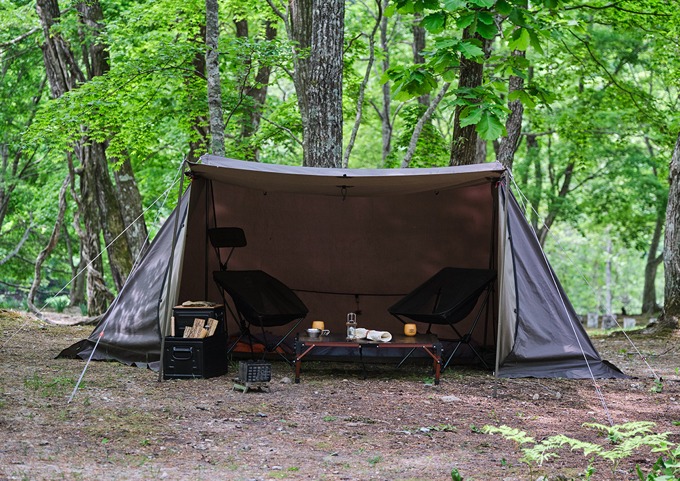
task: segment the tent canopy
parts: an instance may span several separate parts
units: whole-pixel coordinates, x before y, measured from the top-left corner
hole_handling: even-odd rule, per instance
[[[308,320],[322,319],[331,331],[343,330],[347,312],[356,312],[359,327],[397,331],[403,328],[387,309],[443,268],[492,269],[498,273],[484,321],[475,331],[474,343],[492,355],[497,352],[498,375],[503,375],[503,360],[512,360],[513,375],[584,377],[593,369],[583,359],[591,361],[599,378],[620,375],[600,360],[554,276],[513,198],[503,187],[504,167],[497,163],[457,167],[418,169],[323,169],[252,163],[205,155],[199,164],[190,164],[191,187],[175,214],[179,213],[178,231],[165,227],[89,340],[68,352],[83,357],[107,320],[116,325],[117,338],[103,338],[100,357],[138,363],[130,352],[144,351],[147,359],[157,356],[159,350],[134,345],[140,330],[160,341],[162,326],[172,303],[193,300],[222,301],[212,276],[221,266],[207,236],[212,227],[238,227],[244,230],[248,245],[235,249],[228,268],[266,271],[295,291],[309,309]],[[140,296],[157,315],[140,315],[115,308],[129,298],[141,305]],[[147,276],[145,265],[168,265],[172,256],[174,272],[159,276],[157,270]],[[535,289],[524,291],[525,286],[550,282]],[[541,331],[553,334],[545,338],[534,334]],[[472,318],[459,323],[462,330]],[[166,247],[154,250],[158,242]]]

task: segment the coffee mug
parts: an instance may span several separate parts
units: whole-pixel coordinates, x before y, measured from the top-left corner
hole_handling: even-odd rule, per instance
[[[322,331],[326,328],[325,327],[324,321],[318,320],[316,320],[312,322],[312,326],[310,326],[314,329],[318,329]]]
[[[321,336],[326,336],[330,334],[330,331],[325,329],[324,330],[312,328],[308,328],[307,331],[308,337],[314,339],[318,338]]]

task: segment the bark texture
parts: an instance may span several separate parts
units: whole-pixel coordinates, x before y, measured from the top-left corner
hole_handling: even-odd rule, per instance
[[[666,219],[664,249],[665,288],[664,295],[664,311],[658,326],[663,329],[674,329],[678,328],[680,317],[680,135],[679,133],[670,164],[669,181],[670,185],[668,201],[666,212]]]
[[[271,66],[265,64],[259,66],[255,74],[254,81],[243,87],[243,95],[249,98],[243,113],[243,120],[241,124],[241,139],[247,142],[259,129],[261,121],[263,109],[265,104],[271,72]],[[242,19],[235,22],[237,38],[249,38],[249,28],[247,19]],[[265,25],[265,41],[270,42],[276,39],[277,31],[273,22],[267,21]],[[259,158],[259,149],[253,145],[248,145],[243,154],[243,159],[257,161]],[[247,59],[247,65],[252,67],[252,63],[251,59]]]
[[[117,288],[121,288],[132,265],[127,239],[122,233],[125,228],[113,185],[109,173],[104,144],[90,141],[87,136],[87,129],[83,126],[82,137],[73,148],[81,166],[78,172],[80,179],[80,195],[74,197],[79,204],[79,212],[82,217],[83,229],[79,229],[81,240],[81,256],[90,264],[87,270],[88,314],[95,315],[102,313],[110,296],[104,282],[99,236],[102,231],[105,239],[110,245],[108,251],[112,275]],[[100,4],[96,1],[78,3],[76,7],[79,15],[83,60],[87,76],[77,62],[68,42],[55,27],[60,23],[61,14],[57,0],[37,0],[36,8],[44,34],[43,57],[47,76],[53,98],[58,98],[93,76],[100,75],[108,71],[108,57],[105,46],[100,40],[103,16]],[[74,176],[75,170],[71,169]]]
[[[342,167],[342,128],[343,124],[342,101],[344,18],[344,0],[291,0],[290,5],[290,30],[292,38],[297,44],[294,81],[303,125],[303,165],[317,167]]]
[[[209,113],[209,119],[211,139],[211,150],[213,154],[223,156],[225,155],[224,137],[224,127],[219,66],[218,42],[219,38],[219,25],[218,4],[218,0],[206,0],[206,44],[207,48],[206,57],[208,101]]]
[[[147,228],[143,214],[141,193],[139,191],[129,157],[126,157],[114,171],[114,176],[118,201],[122,218],[124,225],[128,226],[125,232],[131,256],[134,264],[141,254],[149,246]]]
[[[659,212],[654,231],[650,245],[646,263],[642,301],[642,314],[651,314],[660,312],[662,308],[657,304],[656,289],[656,279],[658,267],[663,261],[663,254],[660,255],[658,252],[663,230],[664,218],[663,214]]]
[[[476,150],[478,137],[475,124],[464,127],[460,127],[460,115],[463,108],[458,105],[455,112],[453,137],[450,160],[450,165],[467,165],[474,164],[477,160]],[[483,64],[476,61],[462,57],[460,64],[459,83],[457,88],[472,88],[482,85],[483,79]],[[467,27],[463,33],[463,40],[468,40],[472,38],[476,38],[483,42],[485,41],[477,34],[472,35]]]
[[[384,166],[391,151],[392,130],[393,132],[391,113],[391,95],[389,83],[385,82],[382,86],[382,105],[379,111],[381,122],[382,154],[382,165]],[[389,21],[388,17],[383,16],[380,27],[380,41],[383,54],[382,67],[382,73],[386,72],[390,67],[389,42],[388,29]],[[389,0],[382,0],[383,11],[387,8]]]
[[[497,160],[512,171],[514,156],[520,141],[521,135],[523,114],[524,108],[520,99],[508,102],[508,107],[511,111],[506,122],[506,126],[507,136],[501,138],[497,155]],[[509,93],[523,89],[524,85],[524,78],[517,76],[510,76],[509,81]],[[525,51],[514,51],[512,55],[518,57],[525,57]]]

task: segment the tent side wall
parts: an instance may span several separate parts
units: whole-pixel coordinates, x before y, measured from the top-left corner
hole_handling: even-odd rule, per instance
[[[159,314],[167,293],[171,293],[168,305],[172,304],[178,290],[177,283],[184,245],[187,210],[191,189],[187,189],[179,205],[171,214],[157,234],[153,241],[138,263],[118,295],[88,338],[60,352],[59,357],[76,357],[84,359],[89,357],[97,340],[102,335],[93,358],[97,360],[115,360],[128,364],[144,364],[157,363],[160,358],[160,321]],[[177,242],[174,252],[173,273],[169,273],[175,220],[179,214]]]
[[[502,188],[501,200],[505,207],[507,236],[504,248],[512,254],[505,257],[502,310],[500,322],[504,336],[512,337],[512,349],[498,361],[500,367],[497,373],[498,377],[526,377],[609,378],[626,377],[618,369],[603,361],[590,340],[549,263],[532,229],[526,221],[512,193]]]

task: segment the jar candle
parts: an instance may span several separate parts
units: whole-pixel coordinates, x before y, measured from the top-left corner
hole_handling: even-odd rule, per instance
[[[416,335],[417,333],[417,329],[416,324],[410,323],[406,323],[408,324],[404,324],[404,334],[407,336],[411,337]]]
[[[318,320],[316,320],[312,322],[312,328],[314,329],[318,329],[322,331],[326,328],[325,327],[324,321]]]

